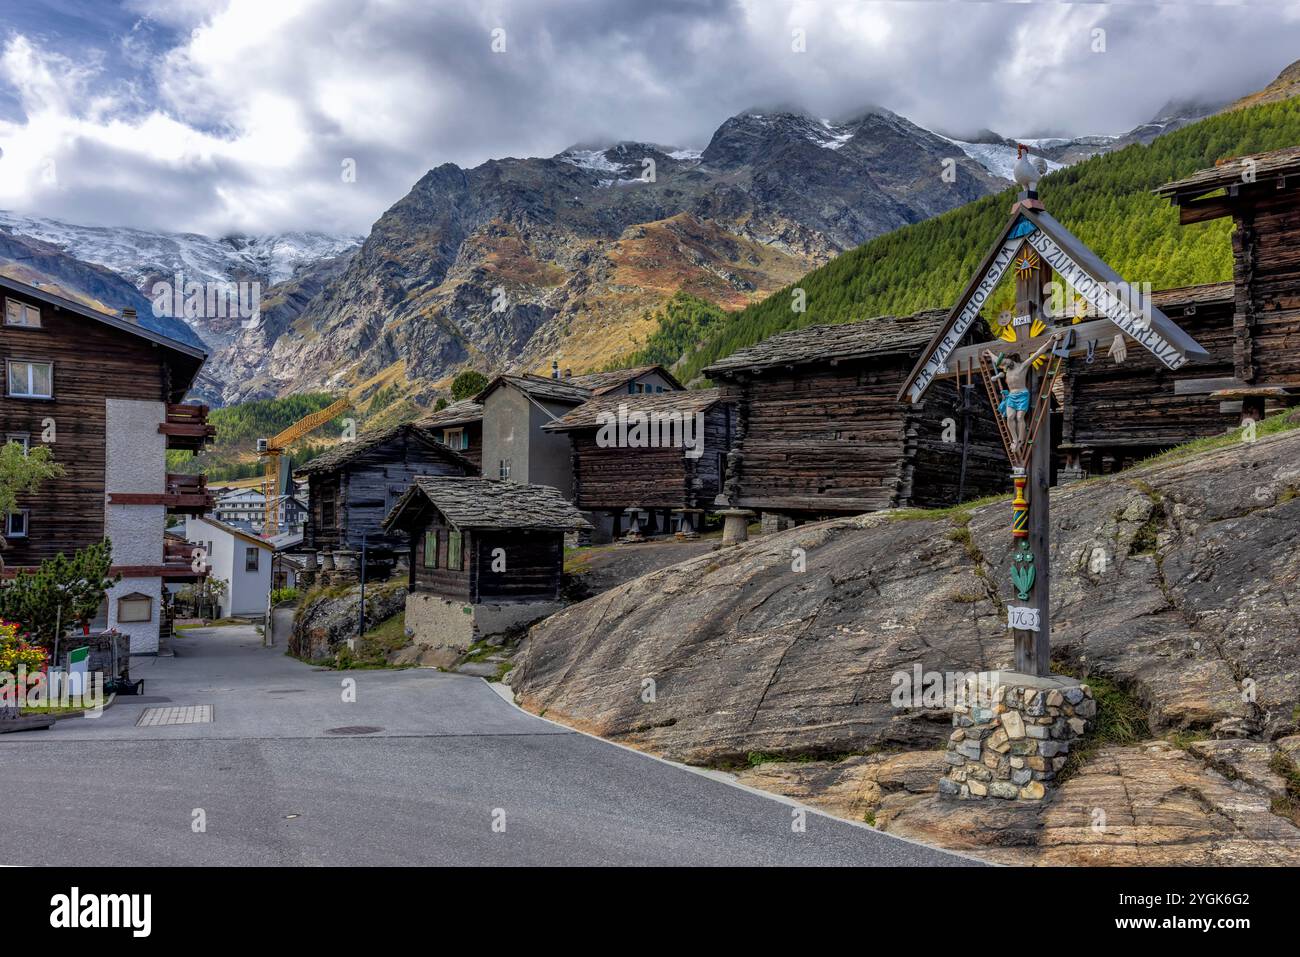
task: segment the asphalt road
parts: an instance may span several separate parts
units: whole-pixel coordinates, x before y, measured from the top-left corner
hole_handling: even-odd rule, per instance
[[[176,641],[176,658],[133,658],[132,677],[146,679],[144,697],[121,697],[97,719],[62,719],[53,729],[0,736],[0,767],[5,786],[0,808],[0,834],[39,834],[40,840],[0,842],[0,864],[115,865],[961,865],[966,859],[806,810],[802,832],[792,826],[801,811],[791,805],[578,733],[519,711],[480,679],[428,670],[331,672],[312,668],[261,645],[251,628],[229,627],[192,632]],[[212,723],[137,727],[143,708],[212,705]],[[383,729],[366,735],[339,735],[329,729],[360,726]],[[345,701],[343,681],[355,680],[355,701]]]

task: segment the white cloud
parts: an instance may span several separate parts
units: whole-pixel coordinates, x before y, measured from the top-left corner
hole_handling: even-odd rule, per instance
[[[494,157],[553,154],[575,142],[633,138],[698,149],[726,116],[755,105],[802,105],[817,115],[840,116],[877,102],[931,127],[964,134],[984,125],[1015,136],[1047,131],[1120,132],[1148,118],[1170,97],[1233,95],[1263,84],[1295,55],[1273,16],[1236,7],[1150,5],[838,2],[769,3],[764,0],[606,0],[600,3],[528,0],[355,3],[351,0],[128,0],[121,30],[73,56],[58,47],[57,12],[47,33],[9,33],[0,52],[0,97],[18,105],[0,125],[0,207],[69,220],[209,232],[307,229],[360,233],[428,169],[449,161],[466,167]],[[1093,27],[1107,30],[1106,53],[1090,52]],[[506,29],[507,53],[491,52],[491,30]],[[356,160],[357,182],[342,182],[340,163]],[[805,30],[807,53],[790,48],[794,28]],[[153,47],[154,30],[172,39],[164,51]],[[1300,6],[1281,10],[1292,21]]]

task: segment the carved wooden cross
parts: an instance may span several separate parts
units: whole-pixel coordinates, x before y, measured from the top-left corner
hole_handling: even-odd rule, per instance
[[[1015,446],[1004,413],[998,418],[1011,467],[1015,494],[1012,519],[1013,551],[1009,577],[1015,593],[1008,603],[1008,626],[1013,632],[1016,671],[1046,677],[1050,671],[1049,489],[1051,480],[1050,388],[1070,356],[1095,353],[1099,345],[1121,333],[1145,348],[1171,369],[1209,356],[1198,344],[1150,303],[1140,301],[1122,279],[1046,211],[1029,182],[1028,187],[1012,208],[1011,218],[947,319],[926,348],[899,393],[899,401],[920,402],[932,381],[941,378],[969,379],[979,369],[996,412],[1007,393],[1006,374],[995,368],[984,353],[1015,350],[1023,360],[1048,343],[1052,345],[1028,372],[1024,443]],[[1014,345],[1003,339],[971,343],[968,336],[1008,268],[1015,268]],[[1048,285],[1055,276],[1072,288],[1103,318],[1083,323],[1064,318],[1054,326],[1048,308]],[[1004,403],[1009,410],[1026,401],[1024,396]]]

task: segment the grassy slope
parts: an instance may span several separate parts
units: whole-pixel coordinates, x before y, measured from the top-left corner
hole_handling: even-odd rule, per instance
[[[1228,157],[1300,144],[1300,98],[1211,117],[1143,145],[1090,159],[1044,178],[1040,192],[1048,209],[1130,282],[1150,282],[1155,289],[1231,279],[1230,220],[1179,227],[1176,210],[1149,190]],[[1004,224],[1014,194],[1010,189],[926,221],[903,228],[870,241],[803,277],[799,282],[731,316],[683,361],[680,378],[688,381],[711,362],[780,331],[815,323],[832,323],[951,305]],[[795,286],[806,291],[807,311],[801,314],[790,311]],[[671,330],[652,335],[645,348],[671,340]]]

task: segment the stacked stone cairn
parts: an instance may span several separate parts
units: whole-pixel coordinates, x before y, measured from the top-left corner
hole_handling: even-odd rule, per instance
[[[967,693],[956,702],[946,758],[950,768],[939,784],[939,794],[956,799],[996,799],[1041,801],[1065,764],[1071,746],[1090,728],[1097,707],[1089,686],[1066,679],[1037,679],[1005,672],[975,692],[976,677],[967,684]],[[990,675],[977,676],[981,684]],[[991,694],[982,693],[991,686]]]

